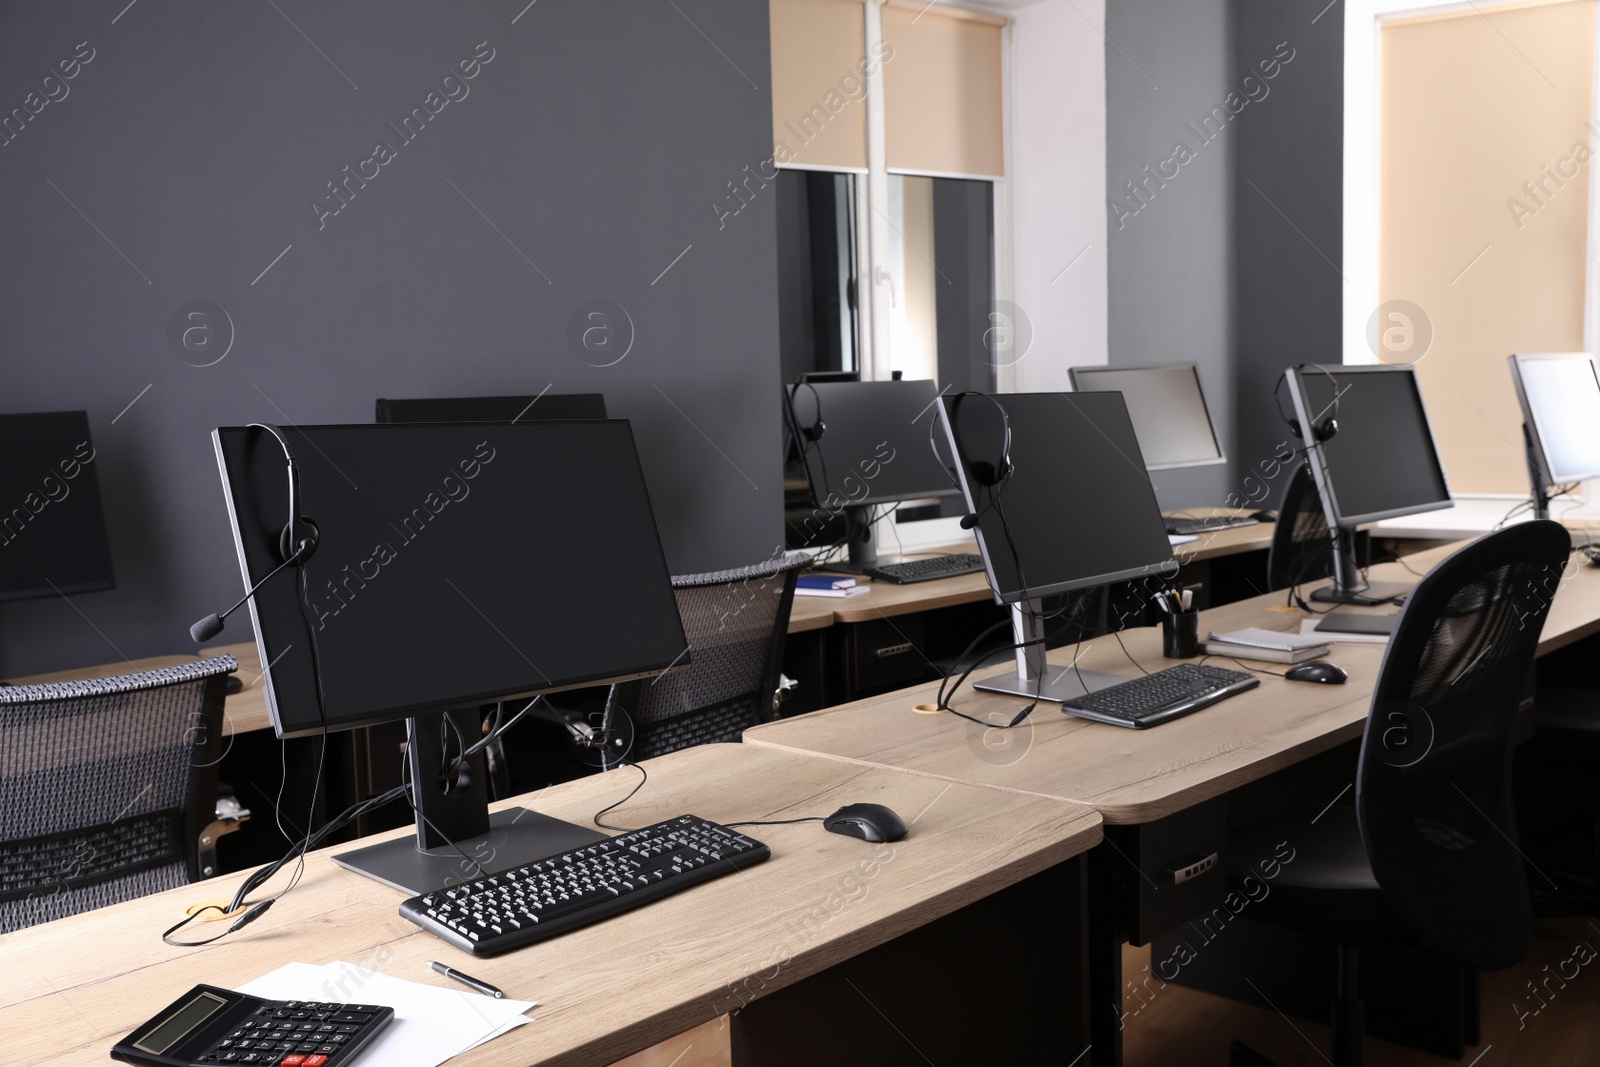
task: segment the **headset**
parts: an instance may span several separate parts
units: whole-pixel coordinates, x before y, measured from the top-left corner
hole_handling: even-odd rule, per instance
[[[1312,424],[1310,438],[1304,433],[1298,419],[1284,409],[1281,396],[1281,389],[1288,376],[1287,370],[1279,379],[1274,390],[1274,401],[1281,418],[1302,441],[1320,443],[1328,441],[1338,434],[1339,428],[1337,419],[1341,393],[1337,380],[1324,366],[1312,364],[1300,364],[1296,369],[1314,368],[1328,378],[1333,388],[1333,399],[1324,416]]]
[[[207,616],[194,623],[190,629],[191,638],[198,644],[208,641],[224,630],[225,619],[250,599],[268,581],[285,568],[303,564],[314,554],[320,535],[317,525],[300,513],[298,464],[289,442],[276,425],[264,423],[249,423],[247,429],[260,429],[272,435],[280,446],[286,460],[289,491],[289,521],[280,533],[279,542],[280,563],[265,576],[250,587],[242,598],[224,612]]]
[[[1014,467],[1011,461],[1012,431],[1008,412],[993,395],[967,390],[952,397],[948,407],[948,423],[951,435],[960,453],[960,431],[957,416],[961,402],[968,396],[981,396],[995,406],[1001,417],[1002,434],[997,461],[973,460],[965,464],[968,475],[976,485],[989,490],[988,499],[983,505],[960,520],[960,526],[965,530],[975,529],[984,514],[993,509],[998,509],[1000,498],[1014,473]],[[930,420],[929,440],[936,459],[957,488],[961,487],[955,469],[947,465],[939,454],[933,431],[938,420]],[[960,463],[959,455],[953,459]]]
[[[811,481],[810,465],[807,461],[807,454],[815,450],[819,462],[824,486],[831,486],[826,466],[826,458],[819,446],[820,441],[827,431],[820,395],[813,383],[800,379],[785,388],[785,416],[800,462],[806,469],[807,481]],[[815,418],[809,426],[802,426],[796,412],[795,403],[796,397],[801,387],[810,390],[816,409]],[[821,507],[822,503],[813,484],[813,504]]]

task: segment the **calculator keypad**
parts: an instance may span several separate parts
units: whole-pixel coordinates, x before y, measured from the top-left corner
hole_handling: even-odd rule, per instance
[[[266,1002],[194,1061],[198,1064],[244,1064],[277,1067],[337,1067],[346,1048],[362,1045],[366,1030],[381,1026],[388,1016],[379,1006],[312,1002]]]

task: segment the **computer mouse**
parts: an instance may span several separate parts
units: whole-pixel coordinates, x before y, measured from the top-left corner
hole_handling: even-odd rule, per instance
[[[900,840],[906,836],[907,828],[898,815],[888,807],[871,803],[845,805],[824,820],[824,826],[828,831],[855,837],[868,842],[890,842]]]
[[[243,691],[244,686],[242,680],[236,675],[231,673],[226,677],[225,688],[225,695],[233,695]]]
[[[1253,512],[1249,517],[1264,523],[1277,522],[1277,512],[1272,510],[1264,509]]]
[[[1349,677],[1345,670],[1334,664],[1324,661],[1311,661],[1291,667],[1284,675],[1287,680],[1325,684],[1345,684]]]

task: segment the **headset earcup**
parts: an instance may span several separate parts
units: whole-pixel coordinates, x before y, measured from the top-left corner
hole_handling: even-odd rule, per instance
[[[994,465],[986,461],[979,460],[969,463],[969,470],[973,478],[981,485],[987,487],[995,485],[999,480],[999,473]]]

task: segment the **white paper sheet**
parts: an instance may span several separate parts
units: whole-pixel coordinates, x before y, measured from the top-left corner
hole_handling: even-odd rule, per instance
[[[241,992],[273,1000],[304,1000],[384,1005],[395,1008],[395,1017],[353,1063],[389,1067],[436,1067],[454,1056],[530,1021],[523,1013],[536,1006],[536,1002],[497,999],[472,992],[395,978],[358,965],[338,961],[324,965],[290,964],[240,987]]]

